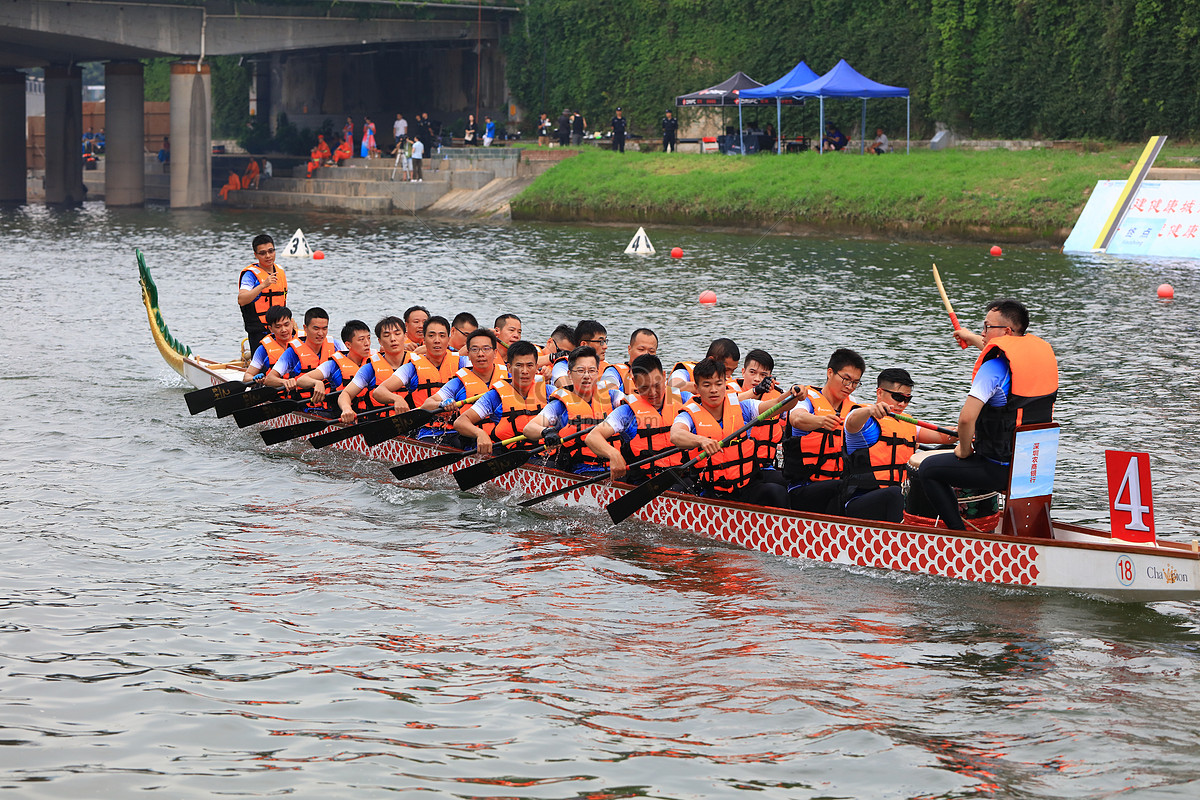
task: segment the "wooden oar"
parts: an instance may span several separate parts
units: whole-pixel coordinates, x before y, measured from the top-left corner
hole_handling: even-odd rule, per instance
[[[630,491],[607,506],[607,510],[614,524],[621,522],[663,493],[676,483],[682,481],[681,472],[691,467],[708,457],[707,453],[701,452],[698,456],[679,466],[668,468],[651,479]],[[776,414],[788,403],[799,397],[799,387],[793,387],[792,391],[782,396],[779,402],[763,412],[753,420],[720,440],[720,447],[724,448],[755,425]]]
[[[275,402],[266,403],[235,411],[233,415],[238,427],[242,428],[290,413],[312,407],[309,400],[283,399]],[[326,394],[326,402],[332,400],[331,407],[336,407],[338,392]]]
[[[278,399],[283,390],[278,387],[261,386],[260,388],[251,389],[240,394],[235,395],[217,401],[214,406],[218,418],[229,416],[235,411],[262,403]]]
[[[889,412],[889,415],[899,420],[907,422],[916,426],[957,438],[957,430],[944,427],[916,419],[907,415],[893,412]]]
[[[936,264],[935,262],[933,265],[933,275],[941,298],[955,330],[962,328],[953,309],[940,277]],[[958,339],[961,349],[966,349],[969,345],[964,339]]]
[[[446,409],[427,410],[418,408],[404,413],[373,421],[361,431],[365,442],[369,446],[374,446],[411,431],[422,426],[436,415],[462,406],[477,401],[483,394],[457,401]]]
[[[194,415],[200,413],[213,407],[217,401],[244,392],[246,388],[253,385],[239,381],[227,381],[213,386],[198,389],[185,393],[184,398],[190,413]]]
[[[524,465],[532,456],[545,450],[548,446],[542,445],[531,449],[514,451],[466,467],[455,472],[454,476],[460,488],[465,491]],[[559,444],[584,436],[596,426],[592,426],[561,438]]]
[[[271,445],[295,439],[311,434],[318,433],[328,427],[337,423],[337,419],[330,420],[314,420],[277,428],[263,430],[259,433],[265,444]],[[358,415],[360,419],[369,416],[373,417],[392,409],[388,407]]]
[[[611,470],[606,470],[598,475],[581,482],[575,483],[547,494],[523,501],[519,505],[523,507],[529,507],[547,500],[600,482],[608,478],[611,474]],[[644,465],[678,453],[684,452],[685,448],[675,447],[653,456],[629,463],[626,468],[631,468]]]
[[[391,468],[391,472],[399,481],[450,465],[475,452],[475,450],[446,453],[407,464],[402,464]],[[496,443],[505,446],[525,440],[525,436],[521,435]]]

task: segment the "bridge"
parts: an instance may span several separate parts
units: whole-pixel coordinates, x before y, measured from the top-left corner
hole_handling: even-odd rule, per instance
[[[490,107],[506,101],[499,41],[519,9],[515,0],[417,2],[406,0],[342,0],[338,2],[205,0],[5,0],[0,5],[0,153],[22,153],[25,147],[24,77],[16,68],[44,67],[46,76],[46,203],[73,206],[83,201],[82,167],[79,149],[82,133],[82,62],[106,61],[106,202],[111,205],[141,205],[144,201],[144,77],[140,58],[178,57],[171,70],[171,207],[197,207],[211,203],[211,76],[205,58],[218,55],[242,55],[254,62],[257,105],[272,118],[292,100],[307,113],[310,104],[327,115],[345,114],[346,93],[339,80],[344,60],[358,57],[359,70],[370,71],[375,61],[362,62],[364,54],[432,47],[459,57],[443,72],[456,73],[455,100],[462,107],[467,72],[472,85],[477,71],[483,80],[471,87]],[[0,203],[25,203],[25,175],[23,159],[0,159]],[[415,73],[420,87],[438,92],[439,74]],[[356,105],[367,108],[360,92]]]

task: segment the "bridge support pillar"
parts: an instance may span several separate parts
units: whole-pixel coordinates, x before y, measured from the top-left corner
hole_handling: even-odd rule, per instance
[[[109,62],[105,68],[105,113],[106,135],[105,170],[105,201],[107,206],[143,206],[145,198],[145,177],[144,68],[139,62]]]
[[[82,75],[80,66],[50,65],[45,68],[45,201],[47,205],[79,206],[85,198],[85,190],[82,178]]]
[[[0,204],[24,204],[26,200],[26,144],[25,75],[14,70],[0,70],[0,154],[5,154],[0,160]]]
[[[212,205],[211,148],[211,77],[209,64],[202,64],[198,70],[196,61],[184,61],[171,64],[170,87],[170,137],[171,143],[170,208],[191,208]]]

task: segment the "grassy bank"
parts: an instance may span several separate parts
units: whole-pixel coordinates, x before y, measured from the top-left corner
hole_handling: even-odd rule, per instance
[[[1076,220],[1097,180],[1126,178],[1142,149],[1132,144],[1089,154],[1064,150],[916,151],[879,157],[842,154],[732,157],[712,155],[585,151],[546,172],[511,203],[514,220],[666,223],[794,231],[823,230],[833,232],[1000,241],[1062,243]],[[1193,154],[1193,147],[1163,151],[1158,166],[1182,165],[1174,160]]]

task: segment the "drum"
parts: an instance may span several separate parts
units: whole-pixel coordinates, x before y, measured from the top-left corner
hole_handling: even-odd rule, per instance
[[[953,487],[953,491],[958,499],[959,513],[968,529],[991,533],[999,526],[1002,516],[1002,506],[999,492],[986,489],[964,488]],[[937,451],[920,451],[911,457],[906,468],[906,476],[902,486],[904,501],[903,521],[907,524],[946,528],[944,522],[939,519],[917,475],[921,460]]]

